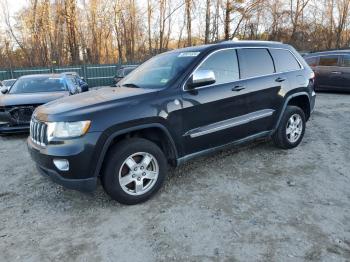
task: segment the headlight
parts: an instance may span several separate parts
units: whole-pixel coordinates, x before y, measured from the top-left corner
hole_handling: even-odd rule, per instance
[[[91,121],[79,121],[77,122],[51,122],[47,123],[47,135],[48,141],[50,141],[55,138],[71,138],[78,137],[82,136],[86,134],[90,127]]]

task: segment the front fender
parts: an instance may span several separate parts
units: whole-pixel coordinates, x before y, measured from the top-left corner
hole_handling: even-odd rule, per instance
[[[159,123],[149,123],[147,124],[141,124],[126,128],[119,128],[113,127],[107,130],[102,134],[96,150],[95,155],[98,159],[96,165],[94,176],[98,176],[101,170],[103,162],[106,156],[108,150],[112,145],[115,138],[121,135],[140,130],[151,128],[158,128],[162,130],[168,138],[174,151],[176,159],[178,156],[178,152],[177,147],[173,138],[171,134],[167,128],[163,124]]]

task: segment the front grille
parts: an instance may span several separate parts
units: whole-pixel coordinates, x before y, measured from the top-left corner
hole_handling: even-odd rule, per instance
[[[17,107],[12,108],[14,109],[9,110],[9,114],[11,115],[12,121],[13,122],[17,124],[28,124],[29,120],[30,121],[35,108],[31,106],[21,106]]]
[[[38,145],[45,147],[47,144],[47,134],[46,136],[47,130],[47,124],[43,122],[41,122],[33,118],[32,119],[30,123],[30,137],[32,141]]]
[[[29,124],[30,121],[33,113],[36,107],[35,105],[28,106],[24,106],[18,105],[20,106],[12,106],[0,107],[0,112],[3,116],[2,118],[6,117],[6,122],[7,122],[12,125],[25,125]]]

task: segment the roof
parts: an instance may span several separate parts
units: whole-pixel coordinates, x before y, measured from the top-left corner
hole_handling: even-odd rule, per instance
[[[55,78],[61,78],[65,75],[59,74],[33,74],[31,75],[25,75],[20,77],[21,79],[30,78],[41,78],[45,77],[50,78],[48,77]]]
[[[350,49],[346,49],[342,50],[335,50],[325,51],[309,53],[304,55],[304,57],[309,57],[321,55],[326,55],[331,54],[329,55],[345,54],[350,54]]]
[[[223,41],[218,43],[205,45],[196,46],[188,47],[180,49],[176,49],[168,52],[198,52],[220,49],[224,47],[227,48],[233,47],[231,48],[238,47],[286,47],[287,45],[280,42],[270,41],[260,41],[246,40],[242,41],[240,40],[238,41]]]

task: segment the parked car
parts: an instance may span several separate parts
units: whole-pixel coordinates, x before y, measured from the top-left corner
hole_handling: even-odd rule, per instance
[[[9,88],[13,85],[16,80],[17,79],[8,79],[6,80],[0,81],[1,82],[0,86],[3,87]]]
[[[56,99],[78,93],[79,91],[70,78],[67,77],[61,74],[59,75],[50,74],[46,75],[29,75],[20,77],[10,88],[4,87],[0,90],[3,95],[0,98],[0,133],[9,133],[28,132],[31,116],[36,107]]]
[[[164,53],[147,61],[121,81],[118,88],[104,89],[81,94],[76,97],[69,97],[38,107],[31,121],[31,132],[28,145],[31,156],[38,166],[40,172],[66,187],[81,190],[93,190],[96,186],[97,178],[101,178],[103,187],[112,198],[124,204],[137,204],[148,199],[158,191],[165,179],[168,165],[177,166],[196,157],[231,146],[259,139],[272,138],[277,146],[284,149],[290,149],[299,145],[304,135],[306,124],[314,107],[315,95],[313,88],[314,74],[302,57],[291,46],[275,42],[231,41],[218,44],[187,48]]]
[[[71,78],[73,82],[80,90],[80,92],[85,92],[89,91],[89,87],[87,83],[86,83],[84,78],[80,76],[79,75],[78,73],[74,72],[66,72],[62,74],[66,75],[69,78]]]
[[[316,76],[315,79],[315,90],[341,91],[350,92],[350,50],[339,50],[337,51],[333,51],[313,53],[306,55],[304,58],[306,61],[314,71]]]
[[[116,74],[113,79],[114,79],[114,85],[115,85],[119,82],[130,73],[138,67],[137,65],[126,65],[128,66],[123,66],[118,69]]]

